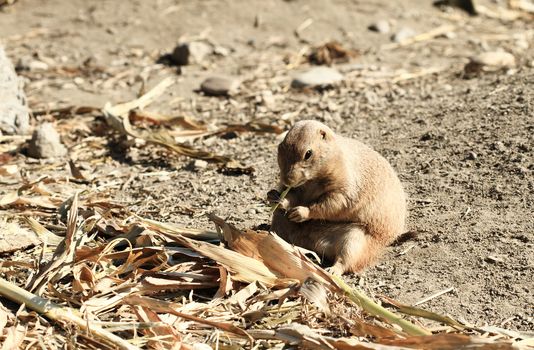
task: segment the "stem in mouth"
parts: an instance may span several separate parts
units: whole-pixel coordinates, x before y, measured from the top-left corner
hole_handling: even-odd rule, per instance
[[[270,213],[272,215],[278,207],[280,204],[280,203],[286,196],[291,189],[293,187],[288,186],[280,195],[279,201],[272,206]]]

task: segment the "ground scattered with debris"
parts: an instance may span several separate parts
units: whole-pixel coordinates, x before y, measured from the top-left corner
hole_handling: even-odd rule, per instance
[[[382,294],[410,305],[443,290],[453,289],[420,305],[425,308],[477,326],[494,325],[524,331],[534,330],[533,312],[534,238],[534,27],[531,15],[519,10],[504,12],[491,2],[481,2],[479,16],[471,16],[459,9],[442,9],[416,1],[337,2],[311,1],[192,1],[123,2],[49,1],[38,4],[22,0],[0,11],[0,33],[6,51],[24,80],[29,107],[34,111],[33,127],[44,122],[53,122],[75,167],[84,174],[83,180],[141,216],[198,228],[213,227],[205,214],[213,212],[240,227],[249,228],[270,222],[265,193],[277,184],[276,148],[282,131],[299,119],[317,119],[338,132],[370,144],[390,161],[399,174],[410,196],[409,228],[417,233],[416,239],[391,248],[378,264],[359,277],[346,277],[346,281],[360,286],[371,295]],[[100,110],[109,101],[112,105],[134,99],[170,76],[176,81],[149,107],[150,117],[136,116],[136,127],[163,125],[175,140],[218,155],[228,156],[240,164],[227,174],[217,162],[189,159],[159,145],[125,136],[112,136]],[[41,176],[68,177],[74,174],[64,158],[37,160],[28,156],[25,136],[3,136],[0,145],[0,197]],[[510,52],[515,62],[497,62],[464,69],[473,55],[501,51]],[[187,65],[178,65],[173,51],[179,41],[204,43],[187,49],[192,58]],[[72,106],[97,107],[85,113],[56,109]],[[315,67],[310,62],[331,64],[333,70],[308,71]],[[5,218],[17,217],[8,205],[0,208]],[[172,121],[156,122],[158,115],[175,117]],[[242,174],[245,167],[254,167],[253,175]],[[18,166],[14,175],[2,166]],[[171,132],[179,127],[196,132]],[[190,128],[192,122],[202,127]]]

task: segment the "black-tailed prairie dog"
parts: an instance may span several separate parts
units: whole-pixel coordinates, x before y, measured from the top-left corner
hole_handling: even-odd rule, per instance
[[[390,244],[401,234],[405,232],[406,206],[406,197],[401,183],[394,170],[385,158],[361,142],[335,134],[330,128],[320,122],[307,120],[298,122],[291,128],[278,148],[278,159],[281,188],[292,187],[273,214],[271,229],[287,241],[291,243],[311,250],[333,262],[332,272],[338,274],[349,272],[358,272],[371,264],[378,256],[383,248]],[[272,190],[268,195],[270,200],[276,202],[279,198],[279,191]]]

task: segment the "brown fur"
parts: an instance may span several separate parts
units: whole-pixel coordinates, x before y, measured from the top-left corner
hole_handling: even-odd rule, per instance
[[[278,149],[281,185],[293,187],[273,215],[271,229],[289,242],[313,250],[324,257],[334,262],[332,269],[334,273],[358,272],[373,263],[383,248],[393,242],[397,236],[405,232],[406,202],[404,190],[394,170],[382,156],[361,142],[337,135],[324,124],[314,121],[300,121],[292,127]],[[305,161],[305,154],[311,150],[311,156]]]

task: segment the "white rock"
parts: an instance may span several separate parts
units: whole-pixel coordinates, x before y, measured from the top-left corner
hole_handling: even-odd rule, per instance
[[[397,31],[391,38],[391,40],[398,43],[410,38],[416,35],[416,32],[412,29],[408,27],[404,27]]]
[[[343,80],[343,75],[333,68],[320,66],[311,69],[305,72],[299,74],[293,79],[292,83],[292,87],[297,88],[311,87],[318,86],[326,86],[334,84],[339,82]]]
[[[193,168],[196,170],[201,170],[207,168],[208,164],[208,162],[204,160],[198,159],[193,161]]]
[[[368,28],[369,30],[374,31],[380,33],[388,33],[390,30],[390,25],[388,21],[386,20],[379,20],[379,21],[372,23]]]
[[[516,61],[515,57],[511,54],[507,52],[499,51],[495,51],[493,52],[487,52],[471,57],[469,61],[464,68],[464,70],[467,76],[474,75],[484,72],[497,71],[501,69],[507,69],[512,68],[516,66]]]
[[[275,106],[276,102],[275,98],[270,90],[263,90],[261,94],[261,100],[264,105],[269,108],[273,108]]]
[[[38,158],[45,158],[60,157],[65,155],[68,152],[61,142],[59,135],[51,123],[44,123],[35,130],[30,141],[28,149],[28,153],[31,157]]]
[[[507,52],[501,51],[495,51],[493,52],[487,52],[479,54],[470,58],[470,62],[481,66],[500,67],[506,67],[510,68],[515,67],[516,63],[515,57],[511,54]]]
[[[172,59],[175,63],[179,65],[198,64],[202,62],[207,56],[213,53],[213,47],[205,42],[199,41],[194,41],[192,42],[179,44],[174,50],[172,54]]]
[[[231,77],[219,76],[212,76],[214,77],[209,77],[202,82],[200,87],[203,92],[208,95],[218,96],[225,95],[230,95],[234,93],[239,89],[240,81],[236,79]]]

